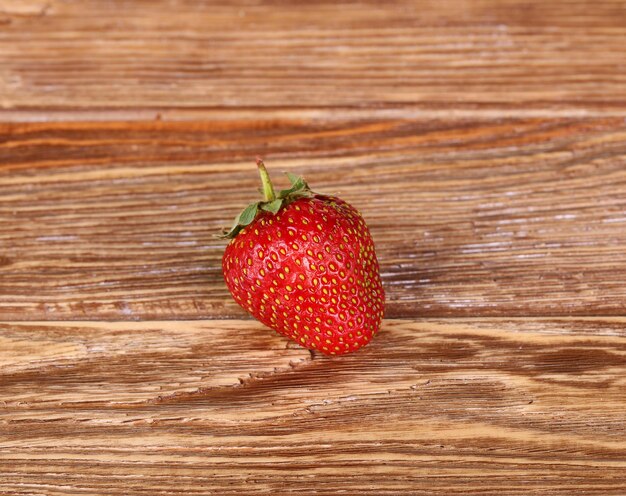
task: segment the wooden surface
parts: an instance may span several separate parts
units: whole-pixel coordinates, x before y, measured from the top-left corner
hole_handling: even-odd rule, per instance
[[[623,2],[544,1],[332,2],[264,1],[260,2],[0,0],[0,495],[357,494],[626,495],[626,11]],[[211,237],[256,193],[255,155],[263,155],[271,170],[302,172],[319,191],[337,193],[362,211],[374,236],[387,296],[387,321],[373,343],[356,354],[332,359],[299,348],[248,318],[229,297],[219,269],[224,243]]]
[[[626,318],[490,319],[387,320],[378,338],[361,352],[336,359],[309,353],[250,321],[57,322],[1,323],[0,343],[10,356],[0,360],[0,419],[2,488],[9,494],[253,494],[278,493],[333,494],[343,491],[374,495],[399,493],[490,494],[497,488],[503,494],[624,494],[624,427],[626,336]]]

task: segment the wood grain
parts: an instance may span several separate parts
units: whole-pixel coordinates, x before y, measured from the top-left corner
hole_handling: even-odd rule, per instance
[[[0,337],[0,493],[14,495],[125,494],[293,494],[336,494],[340,490],[361,494],[467,494],[536,495],[579,494],[618,495],[626,492],[626,383],[626,318],[556,318],[552,319],[489,319],[387,320],[379,336],[359,353],[338,358],[324,357],[299,348],[254,322],[238,321],[1,323]]]
[[[362,211],[371,228],[376,244],[387,294],[387,316],[623,315],[626,310],[626,288],[623,283],[626,265],[626,126],[621,118],[594,119],[412,120],[397,119],[328,121],[319,119],[176,122],[15,123],[0,125],[0,245],[0,316],[14,320],[58,319],[63,320],[245,317],[227,293],[220,270],[224,243],[212,236],[255,196],[258,180],[251,157],[259,151],[276,174],[285,169],[304,174],[317,190],[337,193]]]
[[[532,110],[558,109],[586,114],[623,114],[626,110],[626,76],[622,68],[626,53],[626,12],[622,0],[589,3],[583,0],[561,1],[388,1],[299,2],[291,0],[214,2],[202,1],[3,0],[0,5],[0,105],[9,110],[30,110],[49,120],[51,110],[220,108],[224,109],[345,108],[364,107],[424,110],[503,110],[522,113]]]
[[[543,496],[626,494],[626,74],[626,11],[622,0],[504,1],[247,0],[0,0],[0,496],[301,494]],[[224,243],[212,237],[256,192],[255,156],[261,154],[273,171],[302,172],[317,190],[338,194],[364,212],[375,239],[387,296],[387,319],[377,339],[357,354],[330,359],[297,347],[244,315],[227,293],[219,268]]]

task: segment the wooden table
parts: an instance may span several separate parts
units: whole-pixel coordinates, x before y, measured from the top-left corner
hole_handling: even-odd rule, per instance
[[[337,1],[243,1],[238,2],[61,0],[0,0],[0,494],[5,495],[453,494],[510,495],[625,495],[626,491],[626,16],[623,1]],[[251,319],[230,299],[220,272],[224,242],[211,237],[256,193],[255,155],[263,155],[271,170],[301,173],[319,190],[337,193],[362,211],[375,239],[387,296],[387,320],[373,343],[354,355],[330,358],[299,348]]]

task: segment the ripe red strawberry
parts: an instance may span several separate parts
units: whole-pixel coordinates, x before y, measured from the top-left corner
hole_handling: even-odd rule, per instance
[[[265,325],[290,338],[306,348],[318,350],[325,354],[342,354],[354,351],[369,342],[380,327],[384,308],[384,295],[372,238],[362,217],[357,210],[339,198],[313,193],[303,179],[288,174],[292,187],[276,195],[262,161],[257,161],[264,189],[265,201],[254,203],[241,212],[232,229],[224,236],[232,238],[223,255],[223,271],[226,283],[235,301]]]

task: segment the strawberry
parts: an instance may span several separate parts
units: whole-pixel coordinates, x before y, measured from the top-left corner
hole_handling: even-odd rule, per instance
[[[264,201],[253,203],[241,212],[230,231],[224,234],[230,240],[223,257],[223,272],[228,289],[237,303],[265,325],[292,339],[302,346],[332,355],[351,352],[368,343],[380,328],[384,307],[384,294],[371,235],[360,213],[346,202],[336,197],[313,193],[303,179],[290,174],[291,187],[276,194],[263,163],[259,158],[257,162],[263,186]]]

